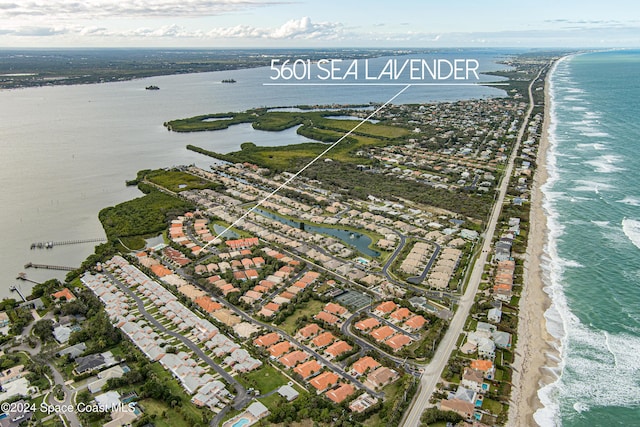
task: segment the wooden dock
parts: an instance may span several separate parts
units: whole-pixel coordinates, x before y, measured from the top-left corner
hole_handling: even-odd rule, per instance
[[[78,269],[75,267],[61,266],[51,265],[41,264],[37,264],[29,262],[29,263],[25,264],[24,267],[26,269],[32,268],[39,269],[60,270],[63,271],[72,271]]]
[[[50,249],[55,246],[70,245],[74,244],[97,243],[107,242],[107,238],[95,238],[93,239],[84,239],[63,241],[53,242],[55,241],[41,242],[36,242],[31,244],[30,249]]]

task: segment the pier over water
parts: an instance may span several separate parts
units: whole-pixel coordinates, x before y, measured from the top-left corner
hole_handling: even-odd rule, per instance
[[[76,270],[76,267],[60,266],[54,265],[38,264],[30,262],[26,264],[25,263],[24,268],[27,269],[31,268],[40,269],[60,270],[63,271],[71,271]]]
[[[72,240],[55,242],[51,241],[45,242],[35,242],[31,244],[30,249],[50,249],[55,246],[70,245],[74,244],[95,243],[102,243],[107,241],[107,238],[93,238],[95,239],[90,239]]]

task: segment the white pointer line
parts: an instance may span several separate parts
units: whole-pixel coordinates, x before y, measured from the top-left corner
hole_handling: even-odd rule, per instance
[[[359,83],[316,83],[293,82],[289,83],[263,83],[262,86],[403,86],[407,85],[412,86],[509,86],[509,83],[494,83],[490,82],[482,83],[408,83],[365,83],[367,82]]]
[[[321,153],[283,183],[260,201],[239,218],[231,224],[223,231],[217,235],[214,239],[207,243],[202,249],[204,249],[214,241],[220,238],[225,233],[236,225],[259,207],[279,191],[286,186],[314,163],[338,145],[342,141],[384,108],[411,86],[411,84],[408,84],[404,87],[391,98],[374,111]]]

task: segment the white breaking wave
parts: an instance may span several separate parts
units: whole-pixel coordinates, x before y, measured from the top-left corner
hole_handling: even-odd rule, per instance
[[[592,192],[598,194],[602,190],[611,190],[614,188],[612,185],[601,182],[594,181],[588,180],[576,180],[574,181],[577,186],[572,188],[573,191],[584,192]]]
[[[616,202],[634,206],[640,207],[640,198],[632,196],[627,196],[621,200],[619,200]]]
[[[593,220],[590,222],[602,228],[610,228],[610,222],[608,221],[599,221]]]
[[[624,233],[635,246],[640,249],[640,221],[632,219],[625,218],[622,222],[622,226]]]
[[[607,145],[606,145],[602,143],[578,143],[576,147],[582,150],[589,149],[595,150],[598,151],[602,151],[607,150]]]
[[[609,154],[607,155],[602,155],[597,158],[589,160],[584,163],[591,165],[595,168],[595,172],[600,173],[610,173],[622,171],[625,169],[616,165],[616,163],[620,163],[623,159],[619,156]]]

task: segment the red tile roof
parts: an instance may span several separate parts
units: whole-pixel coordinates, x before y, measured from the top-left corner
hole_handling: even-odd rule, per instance
[[[394,329],[387,325],[386,325],[374,330],[371,334],[371,335],[375,340],[379,342],[383,341],[395,333]]]
[[[399,321],[402,321],[409,318],[413,313],[408,309],[404,307],[402,307],[392,313],[390,316],[392,318]]]
[[[324,312],[325,311],[334,315],[340,316],[346,313],[347,309],[338,304],[333,303],[329,302],[324,308]]]
[[[327,398],[339,404],[355,392],[355,388],[351,383],[346,383],[341,385],[337,388],[329,391],[325,394]]]
[[[227,240],[226,243],[227,246],[233,249],[242,249],[258,245],[259,243],[258,239],[259,238],[255,237],[253,238],[249,238],[233,240]]]
[[[313,339],[312,341],[315,346],[321,348],[325,347],[331,343],[335,340],[335,336],[330,332],[324,332]]]
[[[284,355],[278,359],[282,364],[290,368],[292,368],[301,362],[305,361],[309,356],[309,354],[301,350],[297,350]]]
[[[263,307],[271,311],[276,312],[279,310],[280,306],[279,304],[272,302],[270,302]]]
[[[343,341],[337,341],[325,349],[325,353],[330,355],[334,357],[336,357],[351,350],[352,350],[352,346],[350,346],[347,342]]]
[[[399,333],[388,339],[385,343],[391,347],[392,349],[397,350],[404,346],[408,344],[412,341],[410,337],[404,334]]]
[[[194,302],[204,310],[209,313],[211,313],[222,308],[222,305],[212,300],[212,298],[207,296],[202,296],[195,299]]]
[[[294,368],[294,372],[298,373],[301,377],[305,379],[313,375],[321,370],[322,366],[315,360],[310,360],[303,363]]]
[[[381,312],[386,314],[390,313],[396,309],[397,305],[392,301],[387,301],[383,303],[376,307],[375,311]]]
[[[321,329],[317,324],[313,323],[312,323],[305,326],[298,331],[299,335],[305,338],[310,338],[316,335],[322,331],[322,327]]]
[[[272,332],[265,335],[261,336],[253,340],[254,345],[265,347],[268,347],[280,341],[281,338],[280,335],[275,332]]]
[[[367,370],[373,370],[382,365],[370,356],[367,356],[360,359],[353,364],[352,369],[361,375],[367,372]]]
[[[368,318],[363,320],[356,323],[355,326],[356,329],[363,331],[369,330],[376,327],[380,325],[380,323],[377,319],[373,318]]]
[[[59,299],[63,297],[64,297],[67,302],[72,301],[76,299],[75,295],[67,288],[66,287],[61,290],[57,292],[52,294],[53,299]]]
[[[291,347],[291,344],[287,341],[283,341],[268,348],[268,351],[272,357],[276,357],[277,358],[283,355],[288,352]]]
[[[337,323],[339,319],[335,316],[334,315],[324,311],[320,311],[316,316],[314,316],[315,319],[323,321],[330,325],[333,325]]]
[[[315,388],[319,391],[323,391],[329,388],[337,383],[339,378],[335,373],[331,372],[324,372],[311,380],[309,383]]]
[[[416,315],[407,320],[404,324],[406,326],[413,329],[419,329],[423,327],[427,322],[425,318],[424,317],[420,315]]]

